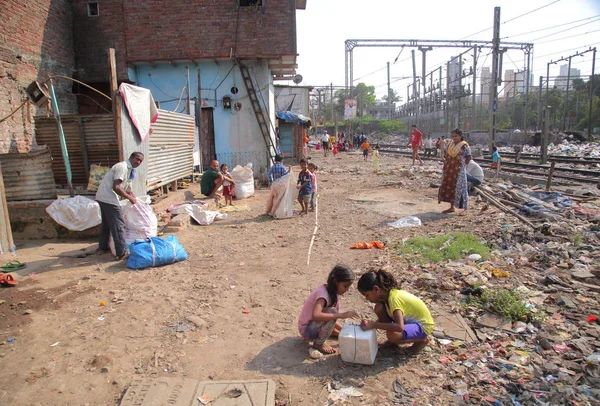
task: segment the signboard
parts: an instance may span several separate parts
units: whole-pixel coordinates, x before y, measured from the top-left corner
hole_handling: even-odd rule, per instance
[[[355,99],[345,99],[344,108],[344,118],[347,120],[351,120],[355,118],[356,118],[357,112],[357,100]]]

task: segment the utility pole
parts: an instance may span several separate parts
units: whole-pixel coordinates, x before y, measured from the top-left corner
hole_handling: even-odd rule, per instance
[[[419,96],[417,84],[416,67],[415,52],[413,49],[411,52],[412,57],[413,79],[413,96],[415,99],[415,114],[416,116],[415,123],[420,129],[419,120]]]
[[[189,68],[190,67],[186,66],[186,95],[187,93],[186,100],[186,114],[190,115],[191,113],[191,102],[190,87]]]
[[[459,60],[459,75],[458,82],[459,80],[458,87],[458,113],[457,128],[461,128],[461,104],[463,91],[462,82],[462,78],[463,74],[462,69],[462,60],[463,62],[462,54],[460,54],[458,58]]]
[[[489,136],[490,140],[489,151],[492,152],[492,144],[494,144],[496,139],[496,121],[498,98],[498,65],[500,53],[500,7],[495,7],[494,10],[493,39],[493,49],[492,72],[492,76],[490,92],[490,98],[489,102],[490,106],[490,123]]]
[[[450,131],[449,128],[450,128],[449,124],[450,116],[450,68],[450,62],[447,62],[446,67],[447,68],[446,73],[446,105],[444,111],[445,121],[445,125],[446,131]]]
[[[594,47],[593,50],[592,66],[592,70],[589,82],[590,91],[590,95],[588,117],[588,139],[591,139],[592,133],[592,109],[594,93],[594,81],[595,67],[596,51],[596,47]]]
[[[541,130],[542,124],[542,98],[543,76],[540,76],[539,79],[538,97],[537,114],[537,121],[536,130]]]
[[[388,95],[387,99],[387,103],[388,119],[391,119],[392,114],[391,113],[391,97],[390,78],[390,64],[391,63],[387,62],[387,95]]]
[[[330,86],[330,98],[331,112],[331,116],[332,124],[334,121],[334,113],[333,96],[333,84],[331,81]]]
[[[478,50],[476,45],[473,49],[474,52],[473,57],[473,67],[472,90],[472,115],[470,124],[469,129],[475,128],[475,123],[476,101],[476,94],[477,94],[476,90],[477,68],[477,54]]]
[[[422,75],[421,81],[422,79],[423,97],[425,101],[426,99],[426,52],[433,49],[431,48],[433,47],[419,47],[419,49],[422,53]],[[430,127],[428,131],[431,131]]]
[[[563,115],[563,131],[567,130],[569,125],[568,112],[568,108],[567,108],[569,92],[570,82],[570,75],[572,56],[569,56],[568,61],[568,65],[567,80],[565,97]]]
[[[541,149],[540,152],[541,160],[541,164],[546,164],[548,156],[547,154],[548,142],[549,133],[550,111],[551,106],[546,106],[544,110],[544,117],[542,125]]]

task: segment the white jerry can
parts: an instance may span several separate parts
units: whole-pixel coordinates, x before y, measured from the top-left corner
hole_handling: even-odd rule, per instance
[[[364,331],[358,323],[346,322],[339,334],[339,345],[342,361],[367,365],[373,365],[377,354],[378,348],[377,338],[375,329]]]

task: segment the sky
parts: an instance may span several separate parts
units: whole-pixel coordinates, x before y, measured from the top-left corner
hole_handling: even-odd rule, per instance
[[[402,1],[394,0],[308,0],[306,10],[297,10],[298,67],[297,72],[304,77],[301,85],[324,86],[331,84],[344,87],[345,81],[345,40],[350,39],[414,39],[455,40],[462,39],[491,41],[494,7],[501,7],[500,37],[505,42],[534,43],[532,67],[536,86],[540,75],[546,76],[547,63],[596,46],[600,50],[600,0],[463,0],[459,1],[435,0]],[[375,86],[378,98],[387,93],[387,72],[386,63],[390,62],[391,88],[406,99],[407,87],[412,81],[411,48],[378,48],[356,47],[354,51],[354,85],[361,82]],[[467,49],[438,49],[427,52],[427,73],[444,64],[452,57]],[[524,70],[524,53],[518,49],[506,52],[502,69]],[[572,59],[572,68],[580,69],[582,76],[590,75],[592,68],[592,52]],[[491,66],[492,57],[485,48],[477,62],[479,70],[483,66]],[[421,73],[421,52],[415,49],[417,76]],[[559,66],[568,62],[560,62],[550,67],[550,77],[559,75]],[[600,73],[600,52],[597,53],[595,73]],[[466,54],[465,64],[471,65],[474,59]]]

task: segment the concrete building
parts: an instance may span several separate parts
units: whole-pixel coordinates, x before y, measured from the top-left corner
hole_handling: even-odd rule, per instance
[[[489,104],[489,99],[491,83],[491,67],[482,67],[480,75],[480,86],[479,99],[482,104],[487,105]]]
[[[507,69],[504,73],[504,77],[502,85],[503,89],[502,93],[502,97],[506,99],[515,96],[515,71],[511,69]]]
[[[572,88],[572,80],[580,78],[581,74],[579,69],[573,68],[570,69],[570,75],[569,73],[568,64],[560,65],[560,70],[559,75],[554,82],[554,86],[558,89],[562,90],[566,90],[567,86],[567,81],[570,80],[570,88]]]

